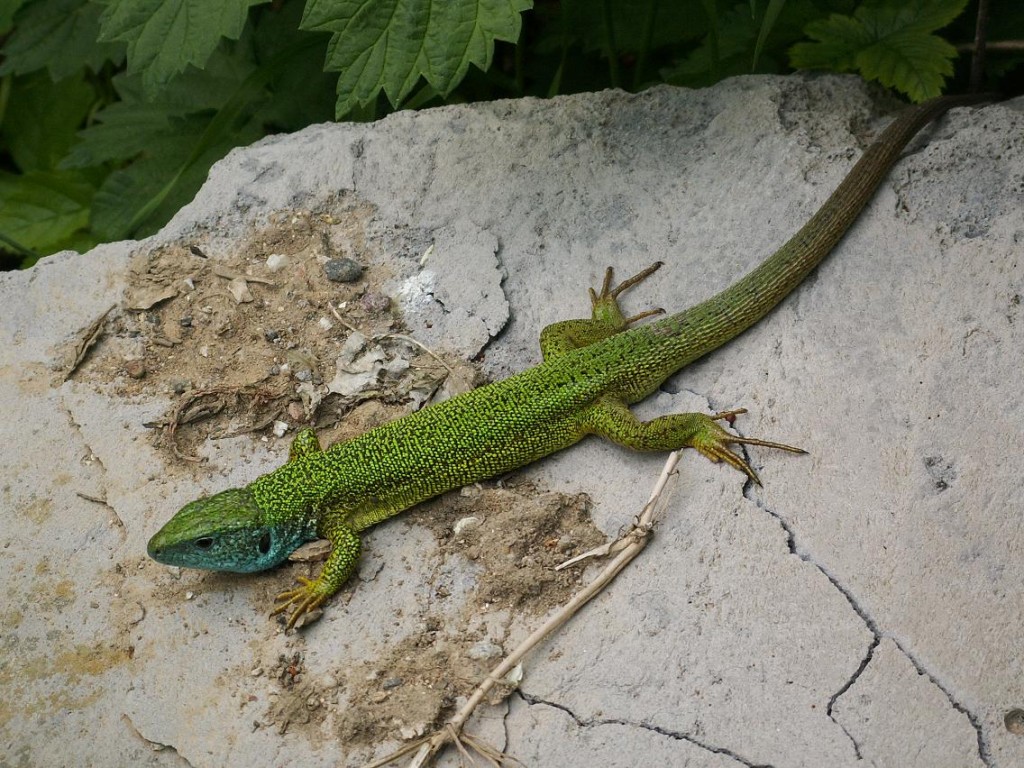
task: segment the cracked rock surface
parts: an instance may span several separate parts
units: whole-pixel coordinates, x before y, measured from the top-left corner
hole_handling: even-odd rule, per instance
[[[882,110],[854,78],[738,78],[700,92],[660,88],[635,96],[611,93],[399,113],[374,125],[320,125],[232,152],[193,201],[156,237],[52,257],[28,272],[0,275],[2,301],[0,583],[5,596],[0,624],[0,765],[357,766],[430,726],[410,715],[362,729],[344,718],[353,700],[385,710],[409,691],[418,658],[428,667],[482,575],[474,557],[442,557],[433,530],[407,515],[368,533],[359,575],[310,628],[287,636],[265,614],[294,571],[238,576],[170,570],[145,558],[145,542],[182,504],[206,493],[248,482],[283,462],[288,444],[266,432],[208,440],[199,452],[206,462],[189,468],[151,441],[151,428],[175,402],[172,391],[123,394],[122,381],[59,375],[73,337],[122,298],[132,257],[148,249],[199,242],[214,262],[280,212],[328,211],[342,193],[373,214],[366,235],[378,244],[366,272],[379,274],[411,337],[498,378],[537,362],[540,328],[588,312],[586,291],[611,263],[622,278],[659,259],[667,265],[625,298],[627,312],[688,307],[734,281],[778,247],[826,198],[882,123]],[[531,767],[586,766],[1004,768],[1024,765],[1024,671],[1018,650],[1024,622],[1024,406],[1019,379],[1024,336],[1024,117],[1013,103],[952,113],[916,140],[835,254],[764,322],[674,377],[638,413],[747,407],[736,429],[805,448],[801,458],[753,447],[748,454],[765,487],[689,454],[651,545],[609,589],[527,660],[518,692],[474,718],[482,738]],[[589,494],[593,523],[612,536],[640,510],[664,460],[590,440],[511,477],[519,492]],[[467,628],[473,648],[508,650],[541,620],[501,605]],[[377,667],[397,648],[409,648],[402,675]]]

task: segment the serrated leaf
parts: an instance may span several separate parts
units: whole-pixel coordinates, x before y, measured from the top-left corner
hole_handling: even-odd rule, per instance
[[[617,51],[636,52],[701,38],[708,30],[708,20],[698,0],[675,1],[667,3],[656,0],[618,0],[606,3],[606,13],[597,13],[593,0],[563,0],[558,5],[562,11],[569,31],[580,40],[585,51],[605,51],[609,37],[608,22],[611,26],[610,35]]]
[[[888,87],[898,88],[916,102],[939,95],[945,78],[953,73],[952,59],[956,56],[956,49],[944,40],[917,31],[908,31],[887,36],[886,45],[874,45],[858,54],[857,63],[862,75],[869,80],[877,80]]]
[[[123,74],[114,77],[115,86],[121,99],[126,102],[140,104],[157,104],[165,108],[169,115],[185,115],[207,110],[216,110],[232,97],[239,87],[256,69],[249,44],[238,43],[224,43],[212,53],[202,69],[191,66],[164,86],[155,100],[144,89],[142,76]]]
[[[875,0],[859,6],[852,17],[834,14],[827,19],[809,23],[806,28],[807,35],[818,42],[795,44],[790,51],[791,64],[799,68],[859,71],[864,78],[876,80],[905,93],[914,101],[921,101],[939,94],[945,78],[952,73],[952,62],[957,50],[932,32],[945,26],[961,14],[968,0],[913,0],[906,2],[891,0]]]
[[[4,60],[0,67],[0,75],[12,73],[23,74],[46,68],[54,80],[60,80],[78,72],[85,66],[96,72],[108,60],[118,64],[124,59],[124,44],[98,41],[101,7],[85,0],[40,0],[25,7],[17,14],[15,30],[3,47]]]
[[[241,33],[251,6],[261,4],[268,0],[109,0],[99,0],[107,6],[102,15],[100,40],[127,42],[129,74],[140,74],[145,92],[153,95],[190,64],[202,70],[222,38],[237,39]]]
[[[756,72],[778,72],[781,66],[773,51],[804,35],[804,26],[819,13],[810,0],[789,0],[783,8],[778,8],[769,30],[765,31],[764,21],[759,16],[752,16],[748,4],[735,4],[727,12],[719,14],[720,32],[717,43],[718,62],[714,72],[719,78]],[[712,64],[715,53],[710,34],[700,45],[671,67],[661,70],[665,82],[692,87],[709,85],[717,80],[712,75]],[[758,46],[763,36],[762,52],[758,56]]]
[[[0,132],[15,163],[21,171],[52,170],[75,141],[77,132],[81,127],[96,98],[93,88],[85,81],[83,74],[54,83],[45,72],[38,72],[13,79]]]
[[[96,193],[90,222],[94,232],[108,240],[118,240],[134,234],[140,222],[150,218],[147,208],[155,210],[171,192],[174,185],[170,182],[181,171],[182,157],[187,157],[197,136],[184,135],[175,140],[165,141],[158,152],[140,158],[131,164],[110,174]]]
[[[495,40],[518,40],[522,12],[532,7],[532,0],[308,0],[301,24],[305,30],[331,32],[326,69],[342,72],[338,79],[336,113],[340,117],[356,106],[371,103],[382,89],[393,105],[398,106],[422,77],[439,93],[446,95],[463,79],[471,63],[485,71],[490,65]]]
[[[96,189],[88,175],[78,171],[42,171],[17,175],[5,173],[0,174],[0,233],[25,247],[45,252],[87,226],[91,201]]]
[[[80,141],[60,164],[66,168],[87,167],[111,161],[129,160],[146,151],[155,154],[162,154],[169,140],[176,149],[179,136],[191,136],[197,141],[213,112],[228,102],[256,68],[246,50],[226,50],[222,47],[213,53],[204,71],[192,68],[172,81],[161,93],[159,100],[154,102],[146,99],[140,78],[122,74],[114,77],[114,85],[121,99],[99,111],[93,124],[79,133]],[[195,123],[192,118],[201,113],[207,114]]]
[[[251,117],[264,96],[266,84],[272,80],[311,43],[303,38],[288,46],[235,86],[233,93],[212,116],[196,115],[186,117],[170,136],[161,136],[159,144],[147,146],[146,152],[125,168],[111,173],[94,199],[91,222],[95,231],[109,239],[121,238],[131,234],[152,232],[170,218],[176,210],[192,198],[203,182],[211,165],[234,147],[254,141],[262,135],[261,126]]]
[[[932,32],[948,25],[963,12],[967,4],[967,0],[883,0],[868,0],[854,12],[875,35],[883,35],[891,31],[902,30],[916,30],[926,32]]]
[[[15,15],[20,8],[25,4],[26,0],[0,0],[0,34],[5,34],[11,29]]]
[[[180,118],[174,118],[162,105],[115,102],[98,113],[97,122],[80,132],[81,139],[61,162],[62,168],[77,168],[95,166],[106,162],[129,160],[146,151],[160,153],[164,151],[164,145],[172,140],[176,148],[179,137],[197,137],[201,132],[204,121],[197,127],[192,127]]]
[[[192,200],[205,181],[213,164],[240,142],[249,143],[260,136],[257,125],[251,124],[230,135],[230,139],[209,147],[191,158],[189,154],[197,147],[197,136],[183,136],[176,150],[170,141],[165,143],[160,154],[150,154],[109,175],[95,195],[90,220],[93,231],[106,240],[116,240],[131,236],[142,237],[156,232],[182,207]]]
[[[803,42],[795,44],[790,51],[791,64],[796,68],[830,70],[838,72],[850,71],[855,68],[857,54],[872,44],[875,40],[859,19],[832,13],[827,19],[812,21],[805,29],[807,36],[819,42],[811,43]]]
[[[255,58],[262,62],[270,61],[298,43],[306,43],[305,47],[291,54],[288,62],[269,84],[270,97],[258,113],[259,119],[273,131],[294,131],[311,124],[329,121],[334,118],[334,108],[336,75],[323,72],[324,54],[329,39],[328,35],[298,30],[304,7],[301,3],[291,2],[279,7],[272,7],[259,14],[252,36]]]

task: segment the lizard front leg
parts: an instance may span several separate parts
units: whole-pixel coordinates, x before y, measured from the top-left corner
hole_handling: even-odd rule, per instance
[[[318,532],[332,543],[332,550],[317,578],[313,580],[303,577],[296,578],[301,586],[283,592],[277,596],[272,616],[292,609],[286,625],[286,631],[292,628],[303,615],[313,611],[342,587],[355,570],[361,551],[361,542],[355,530],[339,514],[338,521],[324,523]]]

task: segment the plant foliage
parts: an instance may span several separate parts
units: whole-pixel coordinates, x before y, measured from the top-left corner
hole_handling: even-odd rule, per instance
[[[482,0],[0,0],[0,249],[12,264],[31,265],[41,254],[154,232],[198,191],[212,164],[230,150],[266,135],[332,119],[373,119],[395,109],[522,95],[545,96],[612,86],[638,90],[660,82],[700,87],[734,74],[789,72],[796,68],[854,71],[919,100],[937,94],[954,71],[958,52],[942,35],[971,36],[962,0]],[[1002,14],[1004,36],[1024,35],[1024,15],[1008,0],[993,0],[993,18]],[[1021,68],[1024,55],[1003,56],[993,68],[1004,77]]]

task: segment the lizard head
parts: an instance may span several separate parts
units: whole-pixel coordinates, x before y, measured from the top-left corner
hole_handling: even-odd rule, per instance
[[[249,573],[267,569],[281,562],[300,545],[309,538],[301,527],[291,524],[272,521],[258,505],[248,488],[229,490],[191,502],[178,511],[149,541],[146,551],[154,560],[169,565],[210,570]]]

